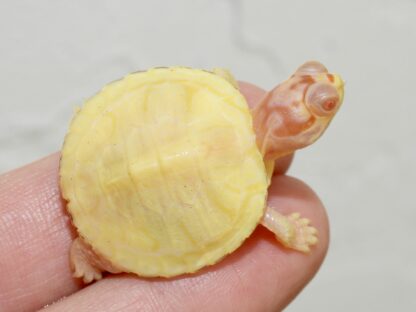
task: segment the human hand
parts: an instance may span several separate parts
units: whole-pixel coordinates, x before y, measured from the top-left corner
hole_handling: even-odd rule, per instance
[[[145,279],[125,274],[107,276],[102,280],[86,287],[79,280],[72,278],[69,263],[69,247],[76,234],[65,211],[65,204],[60,195],[58,180],[59,154],[56,153],[32,164],[0,176],[0,311],[34,311],[48,304],[45,311],[234,311],[280,311],[296,296],[315,274],[323,260],[328,247],[328,223],[322,203],[309,187],[299,180],[283,175],[290,165],[291,157],[286,157],[278,162],[269,193],[269,203],[286,215],[295,211],[310,219],[319,232],[319,242],[308,255],[286,249],[276,242],[272,234],[260,226],[239,249],[214,266],[205,268],[195,274],[168,279]],[[248,83],[240,83],[241,91],[252,105],[264,95],[264,91]]]

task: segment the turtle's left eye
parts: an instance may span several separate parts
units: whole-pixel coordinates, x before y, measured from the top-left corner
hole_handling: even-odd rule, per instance
[[[328,116],[332,114],[336,109],[338,105],[339,101],[339,96],[337,91],[335,87],[327,83],[315,83],[309,87],[305,95],[304,101],[310,110],[315,114],[319,116]]]

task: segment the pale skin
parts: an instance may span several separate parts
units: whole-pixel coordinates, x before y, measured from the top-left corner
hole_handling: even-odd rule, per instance
[[[192,275],[169,279],[138,279],[128,274],[109,275],[86,287],[79,279],[73,278],[69,263],[68,251],[75,236],[75,231],[65,210],[65,202],[61,199],[58,182],[59,152],[38,161],[0,176],[0,305],[5,312],[22,311],[35,311],[46,305],[46,311],[130,311],[231,311],[279,311],[289,304],[313,277],[319,268],[327,251],[329,239],[329,227],[324,207],[317,196],[306,184],[285,174],[292,160],[292,155],[281,158],[277,161],[268,194],[268,207],[279,207],[279,212],[286,216],[296,212],[309,219],[319,233],[319,242],[308,256],[290,250],[276,243],[272,233],[260,226],[239,249],[217,264]],[[240,89],[252,108],[265,96],[265,91],[249,83],[239,82]]]
[[[252,106],[253,124],[257,139],[257,144],[266,162],[275,162],[285,156],[293,153],[297,150],[313,143],[321,136],[334,116],[342,102],[343,94],[342,80],[338,76],[328,73],[327,69],[320,63],[312,61],[304,64],[287,80],[266,94],[259,102]],[[306,253],[310,252],[312,246],[318,244],[317,229],[310,225],[310,220],[303,217],[297,212],[286,215],[277,211],[278,207],[266,206],[264,216],[259,223],[272,232],[280,243],[287,248]],[[82,278],[85,284],[102,278],[102,272],[121,273],[122,270],[99,255],[79,236],[73,242],[70,251],[71,266],[74,272],[74,277]]]

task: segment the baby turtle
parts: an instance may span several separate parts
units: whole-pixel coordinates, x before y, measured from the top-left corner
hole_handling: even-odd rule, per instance
[[[343,83],[339,75],[331,74],[319,62],[306,62],[287,80],[272,90],[251,111],[232,76],[226,71],[218,69],[212,72],[182,67],[156,68],[131,74],[106,86],[96,95],[88,100],[72,121],[63,147],[60,168],[60,183],[63,196],[67,201],[67,208],[79,235],[71,245],[70,258],[75,277],[82,277],[85,283],[100,279],[103,271],[115,273],[129,272],[148,277],[160,276],[167,277],[194,272],[205,266],[214,264],[239,247],[259,223],[272,231],[284,246],[303,252],[310,252],[310,246],[317,243],[317,230],[296,213],[286,216],[266,206],[267,191],[273,172],[275,160],[313,143],[325,130],[342,103],[343,95]]]

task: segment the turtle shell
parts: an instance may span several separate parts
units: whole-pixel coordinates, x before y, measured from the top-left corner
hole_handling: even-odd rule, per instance
[[[72,121],[62,151],[60,174],[62,195],[68,202],[67,207],[80,236],[100,255],[125,272],[132,272],[142,276],[171,276],[193,272],[204,266],[213,264],[239,247],[255,228],[263,214],[268,184],[267,175],[261,154],[257,148],[248,106],[243,96],[227,78],[207,71],[179,67],[158,68],[132,74],[103,88],[101,92],[88,100]]]

